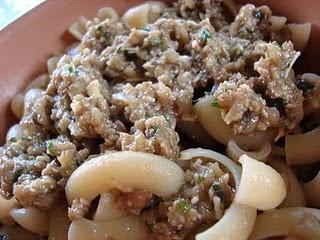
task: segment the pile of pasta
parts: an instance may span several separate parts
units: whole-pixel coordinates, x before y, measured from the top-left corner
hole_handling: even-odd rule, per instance
[[[320,206],[320,171],[311,181],[304,183],[299,181],[292,167],[302,165],[316,163],[320,158],[320,149],[319,145],[320,133],[319,128],[307,133],[295,135],[286,135],[284,148],[273,145],[275,133],[271,131],[257,132],[245,135],[233,135],[229,127],[224,122],[219,108],[212,107],[212,96],[208,96],[199,100],[194,107],[199,121],[209,135],[218,142],[226,146],[225,155],[212,150],[199,148],[192,148],[182,151],[177,161],[172,161],[161,156],[147,153],[128,151],[107,153],[93,158],[83,164],[73,172],[66,185],[66,201],[63,199],[48,213],[35,208],[19,208],[16,199],[6,200],[0,196],[0,220],[2,224],[0,234],[9,235],[11,240],[19,239],[30,240],[38,239],[40,235],[52,240],[99,240],[104,239],[108,236],[115,240],[140,240],[147,239],[147,228],[139,217],[120,210],[113,206],[113,200],[109,193],[113,188],[126,189],[144,190],[161,197],[166,197],[177,193],[184,181],[184,173],[179,163],[199,158],[218,163],[224,166],[232,176],[235,183],[236,192],[233,202],[219,221],[208,229],[196,235],[196,240],[222,239],[227,240],[260,240],[278,236],[293,236],[303,239],[315,240],[320,238]],[[90,202],[100,195],[100,199],[97,207],[94,211],[92,219],[83,218],[70,222],[67,212],[74,199],[81,198]],[[144,7],[129,10],[124,16],[128,24],[143,24],[135,21],[150,21],[135,13],[149,12],[150,6],[144,5]],[[12,108],[17,116],[22,115],[23,109],[23,103],[29,95],[19,94],[12,102]],[[26,90],[44,88],[48,83],[48,75],[43,75],[31,83]],[[82,39],[81,21],[74,24],[69,31],[77,38]],[[102,16],[110,18],[117,17],[112,9],[104,8],[97,13]],[[48,60],[48,73],[51,74],[59,58],[55,57]],[[277,23],[281,24],[281,19],[276,19]],[[35,90],[30,95],[37,94]],[[7,138],[11,137],[9,130]]]

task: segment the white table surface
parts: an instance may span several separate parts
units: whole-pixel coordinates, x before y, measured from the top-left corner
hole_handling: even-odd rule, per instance
[[[44,0],[0,0],[0,30],[27,12],[42,2],[46,1]]]

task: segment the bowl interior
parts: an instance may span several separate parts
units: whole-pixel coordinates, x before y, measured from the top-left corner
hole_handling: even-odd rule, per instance
[[[34,9],[1,31],[0,32],[0,99],[0,134],[0,141],[3,142],[8,127],[16,120],[13,115],[10,109],[10,101],[14,95],[22,90],[33,78],[46,71],[46,60],[54,54],[62,51],[73,40],[66,32],[69,26],[81,16],[92,18],[98,9],[105,6],[110,6],[117,10],[121,15],[126,9],[143,1],[141,0],[90,0],[90,4],[87,0],[58,0],[56,1],[47,1]],[[240,0],[236,2],[243,3],[252,2],[258,5],[266,4],[270,6],[275,15],[286,16],[290,22],[312,22],[312,32],[310,42],[308,48],[305,52],[300,64],[305,70],[320,73],[316,59],[320,54],[320,48],[317,47],[317,43],[320,39],[320,1],[316,0],[308,0],[308,4],[301,4],[300,0],[285,1],[271,0],[254,0],[250,1]]]

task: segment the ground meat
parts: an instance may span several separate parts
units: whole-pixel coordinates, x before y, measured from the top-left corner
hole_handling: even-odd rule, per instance
[[[225,0],[179,0],[174,6],[164,10],[159,19],[138,29],[126,29],[123,24],[112,19],[101,20],[97,17],[91,21],[86,20],[82,30],[86,31],[81,41],[70,47],[60,59],[55,70],[50,74],[48,86],[43,89],[30,89],[25,94],[24,115],[0,151],[0,185],[2,195],[8,198],[14,196],[23,207],[34,206],[45,210],[50,209],[56,198],[62,193],[69,177],[77,167],[94,156],[114,151],[128,150],[158,154],[174,161],[178,158],[180,148],[190,143],[181,143],[175,126],[178,121],[195,122],[194,102],[200,97],[210,94],[214,95],[213,107],[219,107],[224,120],[235,133],[245,133],[273,128],[279,131],[279,137],[288,132],[295,132],[304,114],[312,113],[320,107],[320,85],[318,77],[303,75],[296,80],[291,66],[300,54],[293,49],[287,24],[278,32],[270,32],[269,19],[272,14],[269,8],[264,6],[257,8],[250,4],[243,6],[237,15],[235,7],[232,11]],[[200,160],[195,160],[185,166],[185,183],[177,194],[165,200],[146,192],[121,193],[118,199],[119,207],[140,215],[148,225],[152,239],[158,240],[183,239],[198,226],[211,225],[221,217],[233,199],[233,183],[228,174],[216,164]],[[85,215],[90,204],[82,199],[77,199],[70,211],[70,217],[74,219]]]
[[[220,29],[224,26],[228,24],[227,20],[227,16],[224,14],[223,7],[223,1],[221,0],[205,0],[201,1],[193,0],[179,0],[175,5],[177,9],[177,14],[182,16],[183,18],[188,19],[198,20],[209,19],[214,27],[219,30]]]
[[[234,21],[230,25],[230,33],[235,36],[254,41],[261,39],[264,39],[268,32],[268,26],[269,28],[268,20],[272,13],[270,9],[266,6],[264,6],[257,8],[254,5],[248,4],[241,8],[239,12]]]
[[[320,77],[315,74],[307,73],[297,77],[297,79],[296,84],[299,89],[303,91],[303,94],[305,98],[304,106],[304,110],[305,114],[309,114],[317,111],[320,107]]]
[[[178,143],[179,139],[178,135],[172,127],[170,127],[170,123],[162,116],[159,116],[150,118],[146,120],[137,122],[132,129],[133,134],[120,133],[120,139],[122,150],[126,150],[141,151],[153,153],[167,157],[169,159],[176,159],[178,155],[179,149]]]
[[[178,193],[165,199],[160,198],[154,195],[141,191],[136,191],[128,193],[121,193],[117,200],[118,208],[127,210],[139,214],[146,223],[150,231],[150,239],[157,240],[183,239],[187,236],[200,225],[206,224],[211,225],[219,219],[220,219],[224,212],[231,203],[233,199],[233,180],[229,178],[229,173],[223,171],[220,167],[218,163],[214,163],[199,159],[187,161],[183,167],[185,174],[185,183],[181,188]]]
[[[229,80],[220,84],[214,94],[217,107],[221,107],[224,120],[228,125],[232,125],[235,133],[246,133],[258,130],[263,131],[270,127],[274,127],[279,128],[279,134],[283,135],[285,131],[291,131],[297,127],[303,117],[303,100],[302,91],[298,89],[293,79],[289,75],[289,70],[299,54],[293,50],[293,45],[289,42],[285,42],[281,47],[276,43],[265,43],[261,42],[256,44],[255,49],[265,49],[265,55],[254,63],[254,70],[260,74],[260,77],[247,79],[238,74]]]
[[[18,183],[14,184],[14,188],[13,193],[16,198],[23,207],[27,207],[34,206],[38,208],[46,210],[50,208],[54,203],[54,202],[58,196],[55,190],[57,182],[52,178],[48,176],[44,176],[39,178],[33,179],[29,179],[33,176],[29,175],[22,175],[19,179]]]
[[[73,200],[72,205],[72,206],[68,208],[68,216],[71,221],[79,219],[83,217],[88,213],[90,205],[90,202],[82,198],[77,198]]]
[[[132,192],[124,193],[123,192],[118,195],[116,201],[116,207],[121,210],[126,210],[128,209],[135,213],[139,212],[144,208],[150,204],[152,196],[152,194],[146,191],[136,191]]]

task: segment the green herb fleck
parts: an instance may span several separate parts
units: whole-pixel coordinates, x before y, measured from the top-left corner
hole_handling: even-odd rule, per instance
[[[199,184],[203,183],[205,181],[205,177],[201,175],[199,175],[196,180],[196,183]]]
[[[79,74],[78,68],[77,70],[74,66],[73,66],[69,66],[68,68],[68,72],[71,74],[75,74],[77,77]]]
[[[180,158],[181,157],[181,153],[179,152],[177,152],[177,158]]]
[[[46,149],[47,154],[49,154],[51,156],[55,156],[56,154],[54,147],[54,145],[52,141],[48,141],[50,142],[47,142],[47,151]]]
[[[191,208],[190,204],[186,201],[184,200],[182,200],[177,203],[177,207],[178,211],[182,214],[188,214],[190,212]]]
[[[100,33],[100,35],[106,39],[109,39],[111,35],[111,33],[107,31],[104,31],[102,27],[103,26],[98,26],[98,28],[97,28]]]
[[[262,12],[257,9],[254,9],[252,13],[254,14],[252,15],[260,21],[263,19],[264,15]]]
[[[152,31],[152,28],[149,26],[144,26],[140,28],[142,29],[141,30],[148,32]]]
[[[232,52],[235,57],[239,57],[243,54],[243,50],[244,50],[242,46],[240,45],[235,46],[232,50]]]
[[[219,102],[217,98],[216,99],[215,97],[211,103],[212,108],[213,107],[220,108]]]
[[[304,80],[305,79],[301,79],[297,81],[297,87],[304,92],[306,92],[311,90],[315,87],[314,86],[313,84],[309,82]]]
[[[155,126],[150,127],[154,130],[155,134],[159,133],[160,131],[160,127],[156,126]]]
[[[16,137],[12,137],[8,140],[11,142],[17,142],[17,138]]]
[[[148,41],[151,46],[154,47],[159,46],[161,44],[161,40],[159,36],[151,36]]]
[[[116,52],[118,54],[124,54],[124,56],[128,59],[135,59],[137,56],[136,50],[132,48],[123,47],[119,47]]]
[[[199,37],[201,39],[199,40],[206,41],[210,38],[212,38],[212,36],[208,29],[204,28],[206,29],[202,29],[199,33]]]
[[[17,181],[20,176],[24,173],[24,170],[21,168],[17,169],[16,169],[13,174],[13,181]]]
[[[222,188],[220,183],[218,183],[214,182],[212,185],[212,187],[216,194],[221,200],[221,203],[222,201],[225,205],[226,203],[226,196]]]
[[[21,140],[26,141],[31,141],[32,139],[32,137],[30,136],[23,136],[22,135]]]
[[[252,28],[247,26],[246,28],[245,26],[245,31],[249,33],[250,34],[252,34],[254,31]]]
[[[27,158],[28,160],[33,161],[37,159],[35,158],[37,157],[28,155]]]

